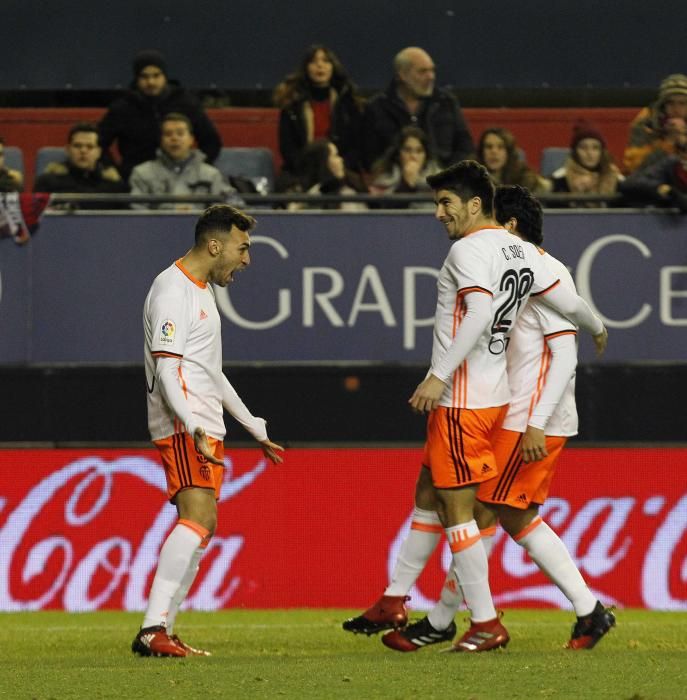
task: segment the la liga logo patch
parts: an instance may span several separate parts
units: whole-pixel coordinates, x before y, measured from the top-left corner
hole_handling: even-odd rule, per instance
[[[160,338],[160,342],[166,344],[172,344],[174,341],[175,332],[176,328],[174,322],[169,319],[163,322],[161,327]]]

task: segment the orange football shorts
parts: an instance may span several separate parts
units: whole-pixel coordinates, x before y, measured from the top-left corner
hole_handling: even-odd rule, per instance
[[[172,501],[180,490],[192,487],[214,489],[216,499],[219,499],[224,470],[223,466],[216,465],[210,462],[196,450],[194,439],[186,432],[175,434],[154,442],[160,453],[166,476],[168,498]],[[224,447],[222,441],[208,436],[207,439],[215,457],[223,461]]]
[[[498,474],[495,457],[492,449],[491,440],[496,430],[501,425],[508,406],[474,409],[456,408],[439,406],[428,416],[427,431],[427,438],[424,449],[423,464],[431,470],[433,483],[436,488],[452,488],[461,487],[481,482]]]
[[[545,502],[560,454],[567,441],[565,437],[546,436],[546,447],[548,454],[544,459],[528,463],[523,462],[521,450],[522,433],[503,429],[499,429],[494,437],[493,446],[498,468],[497,476],[481,483],[476,497],[483,502],[505,505],[520,509],[527,509],[532,503],[540,505]]]

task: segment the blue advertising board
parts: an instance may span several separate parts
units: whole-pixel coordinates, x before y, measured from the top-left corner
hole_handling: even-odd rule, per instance
[[[450,245],[442,226],[428,213],[295,213],[260,211],[251,249],[251,264],[229,287],[216,289],[222,319],[225,362],[351,362],[428,363],[431,347],[431,327],[436,297],[436,276]],[[195,214],[46,215],[35,238],[22,249],[5,240],[0,247],[0,362],[53,363],[142,362],[142,302],[155,276],[187,251],[192,244]],[[687,343],[687,220],[673,214],[614,211],[546,213],[544,247],[571,267],[580,292],[602,317],[611,335],[605,362],[684,360]],[[580,361],[595,362],[591,340],[580,339]]]

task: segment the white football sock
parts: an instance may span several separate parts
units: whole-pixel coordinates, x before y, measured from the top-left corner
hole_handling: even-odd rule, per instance
[[[185,574],[177,591],[171,601],[166,621],[166,628],[169,635],[173,633],[174,624],[181,605],[185,599],[195,579],[199,569],[200,560],[206,548],[205,541],[193,553],[189,566]]]
[[[429,623],[437,630],[445,630],[451,623],[464,600],[454,570],[452,566],[448,571],[446,579],[441,591],[439,600],[428,615]],[[493,547],[493,543],[496,527],[485,529],[480,531],[482,545],[488,558]]]
[[[471,618],[473,622],[482,622],[496,618],[496,611],[493,604],[488,578],[488,563],[485,549],[481,544],[480,532],[475,520],[447,528],[446,533],[453,556],[453,564],[463,596],[467,606],[471,612]]]
[[[391,596],[406,596],[423,570],[428,560],[436,547],[443,531],[438,515],[435,511],[429,511],[414,507],[411,528],[401,546],[390,582],[384,594]]]
[[[525,549],[536,564],[556,585],[571,603],[577,616],[583,616],[592,612],[596,604],[596,599],[589,589],[563,542],[558,536],[538,515],[522,532],[514,537],[515,541]]]
[[[167,538],[161,550],[156,572],[150,592],[148,604],[143,623],[144,628],[160,625],[165,625],[172,601],[180,586],[195,552],[208,532],[205,530],[206,535],[202,535],[203,528],[194,523],[180,520]]]

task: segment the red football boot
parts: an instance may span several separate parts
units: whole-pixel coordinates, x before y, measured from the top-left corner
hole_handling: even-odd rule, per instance
[[[405,601],[410,600],[409,596],[391,596],[383,595],[374,605],[365,611],[359,616],[344,621],[342,625],[344,630],[356,633],[363,633],[369,636],[388,629],[396,629],[404,627],[407,623],[408,617]]]
[[[494,619],[478,623],[471,621],[471,625],[467,632],[446,651],[451,652],[458,652],[473,653],[487,651],[502,647],[506,647],[510,639],[509,635],[505,627],[500,623],[501,614]]]
[[[210,656],[213,654],[209,651],[195,648],[180,639],[178,635],[174,634],[170,635],[170,639],[180,646],[185,651],[187,656]]]
[[[159,625],[140,629],[132,643],[131,648],[132,652],[141,656],[166,657],[186,657],[187,653],[185,649],[180,646],[171,638],[167,634],[164,625]]]
[[[403,629],[390,632],[382,637],[382,643],[389,648],[403,652],[412,652],[426,646],[452,640],[455,636],[456,632],[456,624],[452,621],[446,630],[438,630],[433,627],[426,616],[420,620],[414,623],[409,625]]]

